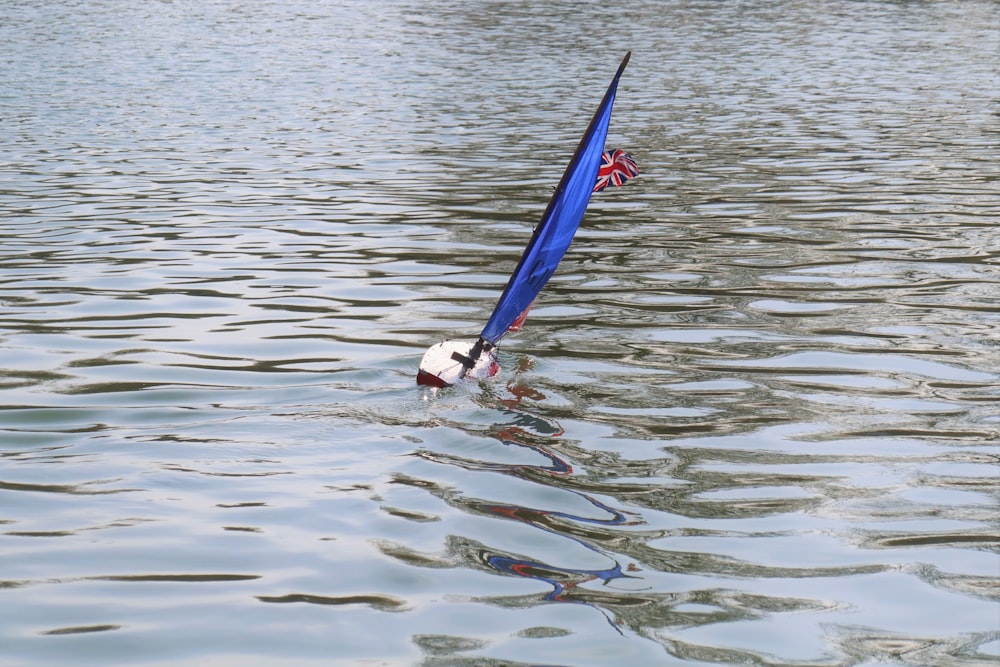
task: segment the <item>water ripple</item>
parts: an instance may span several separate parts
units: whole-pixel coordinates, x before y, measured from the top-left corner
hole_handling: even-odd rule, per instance
[[[610,26],[604,4],[425,2],[121,4],[7,3],[0,9],[0,35],[8,45],[0,116],[0,545],[4,552],[0,636],[10,664],[193,664],[253,654],[256,664],[358,663],[444,665],[754,664],[759,665],[983,665],[995,663],[997,441],[999,277],[995,3],[792,2],[779,5],[636,1],[618,8],[604,41],[634,55],[619,92],[611,140],[639,158],[641,178],[594,199],[577,239],[521,334],[504,344],[498,381],[431,393],[412,387],[420,352],[443,336],[475,335],[507,278],[617,58],[595,44],[594,26]]]

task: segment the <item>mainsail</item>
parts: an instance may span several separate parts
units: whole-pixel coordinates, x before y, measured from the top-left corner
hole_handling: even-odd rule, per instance
[[[623,59],[589,126],[568,165],[559,184],[514,272],[511,276],[491,316],[480,335],[481,340],[494,346],[509,331],[518,329],[536,297],[552,275],[568,248],[581,221],[598,178],[613,105],[619,81],[632,53],[628,52]]]
[[[436,387],[446,387],[464,379],[490,377],[497,373],[496,349],[498,341],[509,332],[519,330],[534,300],[553,273],[567,250],[582,219],[592,193],[611,184],[618,186],[638,173],[635,163],[624,151],[607,152],[604,147],[618,82],[631,56],[627,52],[566,169],[559,184],[487,323],[476,341],[447,340],[429,348],[421,361],[417,377],[418,384]]]

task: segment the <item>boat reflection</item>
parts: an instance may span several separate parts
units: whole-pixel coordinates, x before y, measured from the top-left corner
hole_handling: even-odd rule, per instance
[[[564,432],[558,423],[523,408],[524,399],[541,400],[545,398],[541,392],[516,379],[507,386],[510,397],[490,397],[485,399],[504,416],[504,421],[495,424],[491,432],[503,446],[524,448],[541,456],[547,463],[537,464],[493,462],[465,458],[450,454],[421,451],[417,455],[441,463],[456,465],[469,470],[496,472],[557,489],[581,499],[602,514],[597,516],[552,509],[545,509],[507,502],[494,502],[469,498],[455,498],[452,502],[473,513],[517,522],[573,542],[606,559],[609,567],[593,569],[558,566],[538,558],[495,551],[481,544],[476,560],[491,570],[504,575],[535,579],[552,588],[540,598],[529,596],[536,601],[582,604],[597,609],[618,633],[623,631],[604,607],[635,604],[632,594],[643,587],[609,593],[580,588],[589,582],[598,581],[608,587],[621,580],[638,579],[639,568],[634,564],[624,565],[597,544],[608,539],[606,532],[584,527],[621,527],[642,524],[637,515],[614,507],[592,495],[567,487],[565,481],[575,473],[572,463],[553,446]]]
[[[552,590],[543,596],[544,601],[583,604],[598,610],[615,630],[622,633],[618,625],[604,609],[597,605],[588,592],[578,588],[587,582],[600,580],[605,587],[617,579],[639,579],[637,575],[626,574],[625,569],[638,571],[638,567],[633,564],[624,569],[620,562],[593,544],[564,530],[559,530],[559,524],[566,521],[611,526],[631,525],[639,522],[628,518],[624,512],[612,508],[585,494],[572,492],[611,514],[610,518],[599,519],[571,514],[566,512],[544,510],[509,504],[481,504],[480,509],[506,519],[517,521],[573,541],[589,550],[609,559],[614,565],[603,569],[582,569],[557,566],[538,560],[498,554],[482,554],[483,560],[488,567],[503,574],[534,579],[551,586]]]
[[[561,568],[544,563],[529,560],[493,555],[486,558],[487,565],[495,570],[507,574],[534,579],[552,586],[552,590],[543,597],[544,601],[582,604],[598,610],[612,627],[620,634],[625,635],[616,621],[610,616],[608,612],[589,599],[586,591],[577,591],[577,587],[590,581],[599,580],[606,586],[613,580],[623,578],[639,578],[623,573],[621,564],[615,561],[614,567],[602,570],[594,570]]]

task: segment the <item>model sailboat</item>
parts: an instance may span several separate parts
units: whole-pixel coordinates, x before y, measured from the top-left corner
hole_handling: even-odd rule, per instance
[[[433,346],[426,352],[421,362],[417,377],[417,384],[439,387],[448,386],[467,378],[482,378],[494,375],[500,369],[496,360],[497,345],[506,334],[520,329],[536,297],[552,275],[567,250],[582,219],[592,193],[610,185],[620,185],[638,173],[635,163],[623,150],[606,151],[605,146],[611,114],[619,80],[630,58],[630,51],[622,61],[545,211],[490,317],[476,341],[448,340]]]

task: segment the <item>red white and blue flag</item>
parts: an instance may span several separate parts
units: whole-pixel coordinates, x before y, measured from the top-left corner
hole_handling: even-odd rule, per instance
[[[636,163],[632,157],[622,149],[615,149],[611,151],[604,150],[596,184],[593,191],[598,192],[611,185],[619,187],[632,178],[638,175],[639,171]]]

